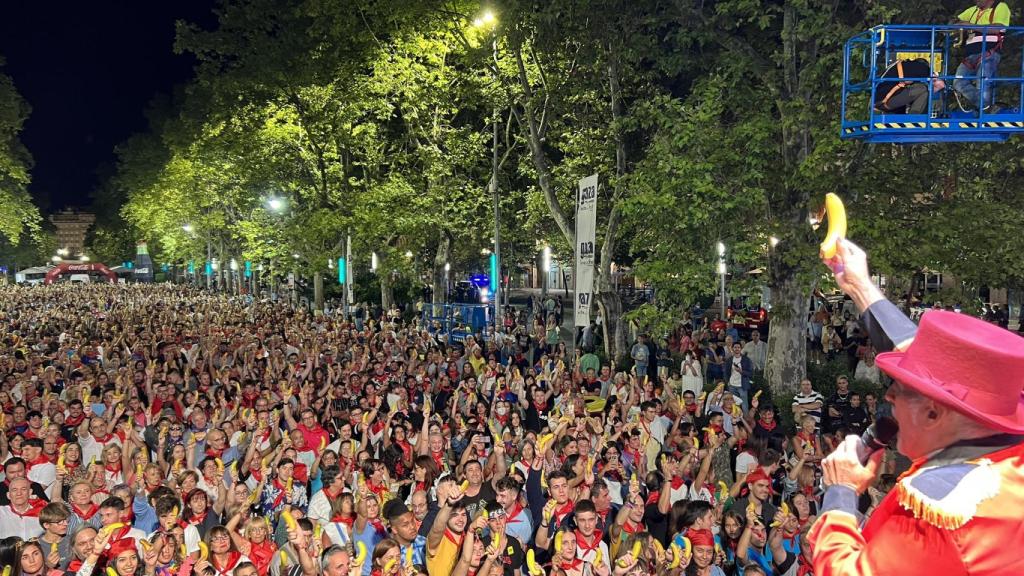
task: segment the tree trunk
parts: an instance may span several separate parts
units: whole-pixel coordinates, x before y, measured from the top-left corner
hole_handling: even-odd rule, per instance
[[[446,264],[450,262],[451,244],[451,238],[443,229],[439,233],[439,241],[433,265],[432,276],[432,303],[439,306],[445,302],[448,287],[447,282],[448,274],[445,269]]]
[[[385,268],[380,273],[381,306],[386,315],[386,313],[394,304],[393,279],[391,270],[387,269],[386,268],[381,261],[381,268]]]
[[[324,280],[322,272],[318,271],[313,274],[314,286],[314,309],[322,311],[324,307]]]
[[[623,320],[622,302],[618,293],[610,282],[605,280],[606,276],[600,275],[597,281],[598,289],[597,302],[602,321],[602,327],[604,350],[614,366],[618,366],[623,360],[627,346],[625,324]]]
[[[806,377],[806,324],[809,301],[808,290],[796,278],[794,274],[781,279],[771,286],[772,292],[772,313],[768,341],[767,362],[765,374],[768,385],[773,393],[795,393],[798,389],[800,381]]]

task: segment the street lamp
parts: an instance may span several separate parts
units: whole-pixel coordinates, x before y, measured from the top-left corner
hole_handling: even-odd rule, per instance
[[[774,236],[769,237],[769,243],[772,248],[774,248],[779,244],[780,240],[780,239]]]
[[[267,202],[268,207],[275,212],[280,212],[284,207],[284,202],[282,199],[276,198],[270,198]]]
[[[61,262],[62,259],[60,255],[55,255],[52,257],[52,261],[55,262]]]
[[[57,250],[57,255],[61,256],[65,256],[69,255],[69,249],[65,248],[61,248]]]
[[[378,256],[376,252],[372,252],[371,257],[371,264],[370,268],[371,272],[375,273],[378,269],[379,261]]]
[[[194,231],[194,227],[191,224],[187,223],[182,226],[183,231],[190,234]]]
[[[90,259],[88,255],[83,254],[80,259],[84,262],[88,262]]]

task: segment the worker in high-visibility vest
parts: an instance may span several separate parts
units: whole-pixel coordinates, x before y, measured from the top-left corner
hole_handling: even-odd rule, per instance
[[[973,109],[984,108],[987,113],[999,111],[994,99],[994,84],[986,79],[996,77],[1003,43],[1004,29],[994,27],[1008,27],[1010,23],[1010,10],[1006,3],[993,0],[976,0],[975,5],[965,10],[957,16],[955,23],[959,25],[980,27],[969,30],[970,34],[966,42],[966,57],[957,68],[955,81],[953,85],[962,106],[967,103]]]

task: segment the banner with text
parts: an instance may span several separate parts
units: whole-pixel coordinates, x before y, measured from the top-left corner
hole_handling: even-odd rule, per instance
[[[595,257],[596,207],[598,184],[598,175],[594,174],[580,180],[577,202],[576,221],[576,255],[574,271],[575,279],[575,326],[589,326],[592,299]]]

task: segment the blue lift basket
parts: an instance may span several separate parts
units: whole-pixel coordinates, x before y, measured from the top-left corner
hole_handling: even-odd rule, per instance
[[[1003,142],[1012,134],[1024,132],[1024,58],[1021,39],[1024,35],[1024,27],[945,25],[885,25],[874,27],[848,40],[844,49],[841,138],[862,140],[875,143]],[[963,41],[973,31],[988,37],[1001,35],[1001,62],[995,77],[974,79],[992,86],[993,99],[1000,109],[985,111],[993,102],[985,102],[982,89],[981,111],[962,109],[953,90],[957,68],[964,58]],[[937,78],[943,80],[947,86],[941,91],[929,90],[928,114],[891,114],[877,109],[873,97],[879,84],[893,81],[882,76],[898,60],[928,60],[933,78],[903,78],[904,81],[928,83],[930,89]],[[982,43],[982,52],[998,48],[987,40]]]

